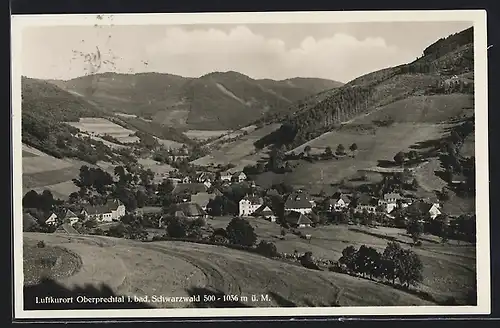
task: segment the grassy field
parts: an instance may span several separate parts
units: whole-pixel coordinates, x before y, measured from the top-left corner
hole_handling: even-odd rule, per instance
[[[444,125],[436,124],[422,124],[399,123],[388,127],[381,127],[374,130],[364,131],[358,131],[351,129],[341,129],[328,132],[295,149],[296,153],[302,152],[306,145],[316,148],[324,148],[328,146],[335,150],[338,144],[342,144],[347,148],[353,143],[357,143],[358,149],[355,158],[347,157],[338,160],[320,161],[313,163],[302,162],[293,172],[286,175],[286,181],[294,185],[325,184],[337,183],[356,174],[360,170],[376,166],[379,160],[393,160],[394,155],[400,151],[407,151],[418,142],[441,137],[444,132]]]
[[[211,164],[226,164],[231,163],[237,166],[235,169],[241,169],[245,166],[254,164],[265,155],[263,151],[258,152],[254,145],[254,142],[264,136],[279,128],[281,124],[271,124],[255,130],[242,137],[235,141],[225,144],[219,149],[212,152],[211,154],[191,162],[196,165],[207,166]]]
[[[109,120],[102,118],[81,118],[79,122],[69,122],[68,124],[73,126],[81,131],[89,134],[93,134],[97,136],[102,136],[106,134],[110,135],[118,140],[123,143],[132,143],[140,140],[135,136],[130,136],[136,132],[131,130],[126,129],[121,126],[111,122]]]
[[[71,180],[77,178],[79,174],[81,165],[93,166],[87,163],[73,159],[59,159],[49,155],[27,145],[23,144],[23,157],[22,161],[23,169],[23,195],[30,190],[41,192],[46,189],[50,190],[56,198],[67,199],[70,193],[78,191],[78,189]],[[114,167],[108,163],[101,162],[98,166],[112,174]]]
[[[371,281],[331,272],[310,270],[299,266],[269,259],[258,255],[222,247],[182,242],[162,242],[144,243],[127,240],[93,236],[73,236],[52,234],[24,233],[25,240],[44,240],[47,245],[66,248],[80,256],[82,264],[80,271],[71,277],[60,279],[60,283],[68,286],[106,283],[116,294],[125,295],[149,296],[156,295],[183,296],[212,293],[237,295],[266,294],[270,296],[271,302],[242,302],[251,307],[296,306],[328,306],[337,301],[341,306],[412,305],[429,305],[433,304],[409,293],[397,290]],[[157,307],[195,307],[201,304],[177,303],[153,303]],[[216,307],[222,305],[216,303],[203,305],[203,307]]]
[[[342,250],[347,246],[352,245],[358,248],[364,244],[375,248],[382,252],[388,242],[387,238],[394,237],[406,247],[413,241],[402,229],[388,228],[365,228],[342,225],[331,225],[318,228],[303,228],[299,230],[304,233],[311,234],[312,240],[305,240],[289,232],[283,241],[279,238],[281,229],[278,224],[260,219],[249,219],[260,239],[272,241],[276,245],[279,252],[294,253],[295,250],[300,253],[311,251],[314,257],[336,261],[341,257]],[[449,241],[447,245],[442,245],[438,237],[425,234],[422,238],[423,247],[413,248],[421,258],[424,264],[424,280],[419,289],[430,294],[436,299],[442,301],[451,296],[463,301],[467,298],[467,292],[475,286],[475,246],[463,242]],[[214,228],[225,228],[231,219],[227,217],[220,217],[207,221]]]

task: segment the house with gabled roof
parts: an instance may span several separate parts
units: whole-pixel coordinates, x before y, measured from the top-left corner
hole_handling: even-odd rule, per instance
[[[284,210],[285,212],[292,211],[298,212],[304,214],[306,214],[312,212],[313,205],[312,204],[307,195],[303,192],[293,192],[288,196],[286,201],[284,205]]]
[[[247,178],[246,174],[244,172],[240,171],[239,171],[232,174],[231,180],[237,182],[242,182],[246,180]]]
[[[435,219],[438,215],[442,214],[440,209],[440,205],[438,203],[434,203],[422,201],[417,201],[409,205],[407,209],[410,211],[415,210],[416,210],[422,213],[422,214],[429,215],[430,219]]]
[[[52,226],[57,225],[58,221],[58,217],[54,212],[50,212],[50,214],[46,216],[42,219],[46,225]]]
[[[230,182],[232,179],[232,173],[228,171],[224,172],[221,172],[220,175],[220,180],[222,181],[226,181]]]
[[[375,213],[378,205],[378,200],[375,198],[367,194],[362,194],[358,197],[355,211],[356,212],[361,212],[366,211],[370,212]]]
[[[116,200],[109,200],[106,204],[102,205],[85,205],[81,213],[87,218],[95,219],[101,222],[110,222],[114,220],[118,220],[126,214],[126,210],[124,205],[120,201]]]
[[[73,225],[80,220],[80,219],[77,214],[76,214],[72,211],[69,209],[68,208],[64,214],[62,221],[64,223],[68,223],[71,225]]]
[[[240,200],[239,205],[239,216],[249,216],[253,214],[260,206],[264,204],[264,202],[262,198],[254,195],[247,195]]]
[[[398,203],[403,201],[403,197],[398,193],[385,193],[382,198],[378,200],[378,205],[384,207],[385,212],[387,213],[391,213],[398,205]]]
[[[286,213],[285,214],[285,220],[290,226],[298,228],[310,227],[312,225],[312,221],[305,215],[304,214],[297,211],[290,211]]]
[[[176,217],[181,217],[193,219],[198,218],[205,218],[207,215],[206,211],[199,205],[195,203],[179,203],[181,204],[177,204],[177,208],[175,214]]]
[[[345,194],[341,193],[336,193],[328,202],[329,210],[339,212],[347,208],[348,208],[349,205],[351,201],[349,196]]]
[[[275,222],[277,218],[277,217],[274,212],[270,207],[265,204],[262,204],[259,208],[258,207],[252,215],[252,216],[265,218],[266,219],[272,222]]]

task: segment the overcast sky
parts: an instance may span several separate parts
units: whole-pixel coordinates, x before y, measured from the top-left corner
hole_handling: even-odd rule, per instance
[[[69,79],[95,72],[97,64],[90,64],[84,54],[95,54],[98,48],[101,54],[101,65],[97,72],[112,71],[122,73],[157,72],[175,74],[189,77],[197,77],[215,71],[237,71],[254,78],[269,78],[278,80],[294,77],[315,77],[347,82],[361,75],[380,69],[409,62],[421,55],[423,49],[438,39],[460,31],[473,25],[469,22],[413,22],[385,23],[294,24],[214,25],[144,26],[109,26],[105,27],[81,26],[29,27],[23,31],[22,69],[25,76],[46,79]]]

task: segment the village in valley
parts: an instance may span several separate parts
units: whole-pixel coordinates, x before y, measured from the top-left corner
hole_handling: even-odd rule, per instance
[[[472,305],[476,300],[475,254],[476,230],[475,200],[474,109],[470,107],[473,87],[471,28],[439,41],[414,62],[368,75],[320,93],[309,91],[303,101],[286,101],[291,111],[272,112],[248,119],[234,128],[220,131],[196,129],[176,131],[175,124],[160,126],[148,115],[110,112],[112,98],[99,95],[82,96],[77,82],[43,81],[23,77],[23,233],[25,258],[25,286],[38,284],[44,275],[73,283],[99,282],[80,266],[92,263],[101,280],[118,293],[140,295],[156,293],[193,295],[193,284],[205,285],[199,293],[228,293],[257,291],[275,278],[282,283],[270,286],[274,306],[420,305]],[[234,72],[211,74],[206,83],[227,98]],[[377,95],[392,78],[403,91],[395,96]],[[102,86],[129,77],[102,73]],[[54,252],[53,266],[38,259]],[[57,107],[79,105],[77,113]],[[237,77],[235,87],[243,78],[249,90],[250,78]],[[44,118],[43,110],[54,110],[54,115]],[[76,254],[84,258],[82,263],[70,258]],[[46,99],[48,108],[37,109]],[[63,247],[71,251],[62,255]]]

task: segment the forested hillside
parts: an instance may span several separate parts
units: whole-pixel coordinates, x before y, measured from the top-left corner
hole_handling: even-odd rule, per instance
[[[437,94],[462,93],[473,94],[473,47],[472,40],[473,30],[470,28],[461,32],[440,40],[424,50],[424,55],[413,62],[408,64],[371,73],[356,79],[339,88],[325,99],[311,107],[296,111],[285,116],[281,115],[270,117],[265,122],[282,122],[283,126],[275,132],[264,137],[255,143],[258,149],[270,144],[284,145],[288,149],[292,149],[307,141],[312,139],[361,114],[366,113],[399,100],[414,96]]]
[[[77,93],[111,111],[136,115],[147,119],[151,119],[160,124],[176,128],[195,129],[229,130],[247,125],[263,114],[287,111],[293,103],[299,100],[342,85],[342,83],[328,80],[311,78],[296,78],[280,81],[265,79],[257,80],[236,72],[213,72],[198,78],[187,78],[175,75],[155,73],[125,74],[105,73],[82,77],[67,81],[50,81],[65,89]]]

